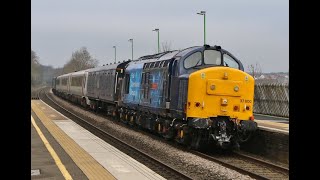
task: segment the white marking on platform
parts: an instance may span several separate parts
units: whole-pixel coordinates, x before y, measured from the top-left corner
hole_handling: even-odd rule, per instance
[[[270,130],[274,132],[281,132],[287,134],[289,134],[289,127],[288,130],[283,130],[269,127],[261,126],[257,126],[261,129]]]
[[[269,115],[261,114],[257,113],[253,113],[260,116],[272,117],[285,119],[289,120],[289,118],[285,117],[281,117]]]
[[[66,120],[60,121],[54,120],[54,123],[59,127],[71,138],[80,146],[86,151],[115,177],[115,178],[123,180],[131,180],[134,176],[134,179],[143,179],[148,180],[152,179],[157,180],[164,179],[164,178],[144,165],[117,149],[91,133],[74,122],[70,120]]]
[[[42,110],[47,109],[45,107],[41,107],[41,109],[44,109]]]
[[[48,115],[51,117],[56,117],[56,115],[52,114]]]
[[[260,121],[265,121],[279,123],[284,122],[288,123],[288,121],[286,120],[278,120],[264,119],[254,119]]]
[[[35,169],[37,170],[31,170],[31,176],[32,176],[40,175],[40,169]]]

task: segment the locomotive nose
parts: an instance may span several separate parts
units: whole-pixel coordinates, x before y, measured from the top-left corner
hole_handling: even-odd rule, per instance
[[[248,120],[252,117],[254,88],[254,79],[248,74],[239,70],[227,67],[209,67],[192,73],[189,77],[187,107],[186,111],[187,117],[206,118],[221,116],[226,116],[237,119]]]

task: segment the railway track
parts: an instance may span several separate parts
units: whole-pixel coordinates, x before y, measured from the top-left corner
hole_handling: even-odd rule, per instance
[[[41,89],[32,89],[31,92],[31,100],[35,100],[39,99],[39,91],[40,93]]]
[[[237,171],[243,174],[249,175],[251,177],[257,179],[261,179],[265,180],[270,179],[289,179],[289,169],[269,163],[265,161],[245,155],[240,153],[234,152],[230,152],[222,154],[221,153],[213,154],[206,154],[196,151],[191,151],[192,153],[204,158],[221,164],[224,166]]]
[[[289,179],[289,169],[284,167],[279,166],[241,153],[235,152],[207,154],[202,153],[197,151],[191,151],[189,152],[206,159],[223,165],[224,166],[237,171],[243,174],[249,175],[251,177],[257,179]],[[147,154],[141,155],[137,152],[143,153],[133,147],[123,147],[117,144],[125,143],[120,140],[111,136],[111,135],[97,127],[84,120],[85,119],[78,116],[59,105],[53,100],[45,93],[42,93],[42,97],[40,99],[44,100],[48,104],[54,107],[58,107],[56,109],[64,114],[71,119],[77,119],[76,122],[101,138],[105,140],[105,138],[110,139],[106,141],[119,149],[127,149],[125,153],[131,156],[135,159],[149,167],[156,172],[166,178],[171,179],[193,179],[183,174],[179,175],[179,171],[173,169],[173,168],[162,163],[151,157],[152,160],[146,160],[148,156]],[[159,167],[156,163],[164,164],[163,167]],[[161,141],[163,140],[158,137],[154,137]],[[175,146],[174,143],[166,142],[170,144]],[[181,146],[177,148],[182,149]],[[126,143],[124,146],[128,146]],[[184,149],[184,151],[189,151],[185,149]],[[130,150],[133,148],[135,150]]]
[[[45,93],[43,88],[38,94],[38,99],[40,99],[63,114],[67,117],[71,119],[89,131],[118,149],[140,162],[159,174],[160,175],[167,179],[194,179],[180,172],[174,168],[154,158],[130,145],[127,144],[121,140],[113,136],[107,132],[87,121],[83,118],[73,113],[61,106],[48,96],[46,92]]]

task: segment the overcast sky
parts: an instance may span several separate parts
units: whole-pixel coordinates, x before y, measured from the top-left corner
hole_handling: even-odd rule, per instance
[[[196,12],[206,11],[206,43],[210,45],[219,45],[241,60],[246,70],[249,65],[258,62],[261,66],[263,72],[289,72],[289,0],[229,0],[225,1],[217,0],[112,0],[32,0],[31,18],[31,36],[32,48],[39,56],[41,64],[62,67],[70,58],[73,52],[85,46],[93,57],[99,60],[99,65],[114,62],[114,50],[113,46],[117,46],[117,61],[131,59],[131,44],[127,39],[134,38],[134,58],[150,54],[157,53],[157,34],[151,30],[160,28],[160,43],[166,42],[171,44],[171,49],[182,49],[192,46],[203,45],[203,16],[197,15]]]

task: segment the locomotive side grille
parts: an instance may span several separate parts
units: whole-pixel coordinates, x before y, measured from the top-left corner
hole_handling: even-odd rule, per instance
[[[182,110],[184,107],[185,102],[186,104],[187,94],[188,84],[188,80],[180,80],[179,83],[179,89],[178,93],[179,91],[178,102],[178,109]]]

